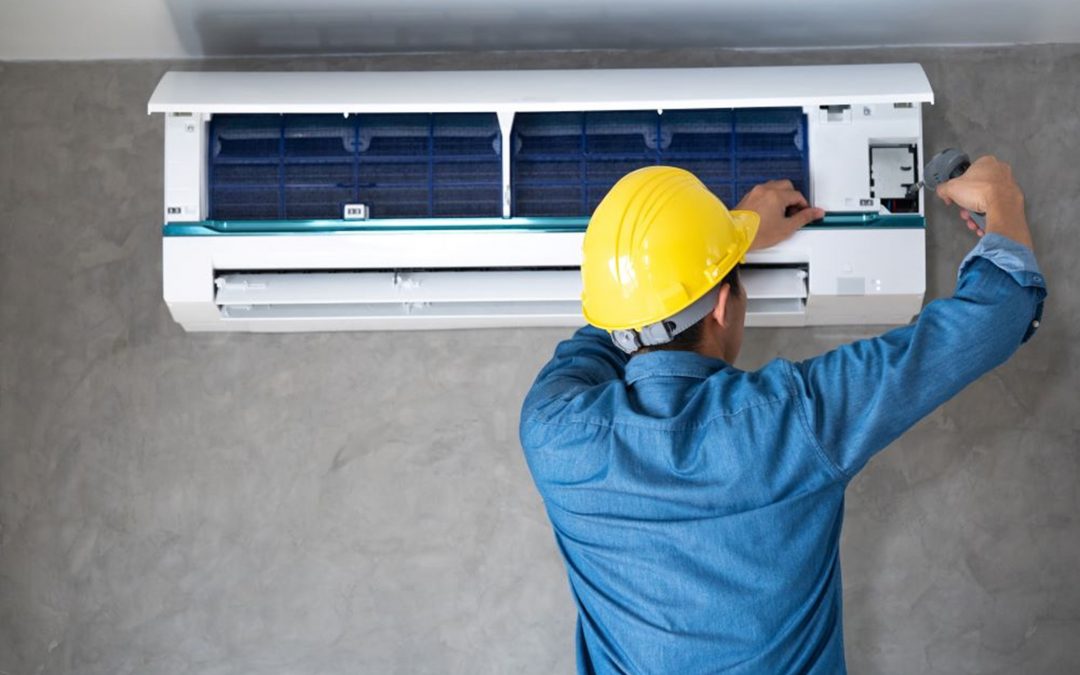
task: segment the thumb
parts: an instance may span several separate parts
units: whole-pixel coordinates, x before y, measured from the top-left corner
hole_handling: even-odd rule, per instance
[[[935,191],[938,197],[947,205],[951,205],[952,201],[949,189],[949,181],[938,185]]]

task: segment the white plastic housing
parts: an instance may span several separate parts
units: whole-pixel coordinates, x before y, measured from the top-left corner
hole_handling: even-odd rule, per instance
[[[923,161],[921,103],[933,102],[933,93],[919,64],[732,68],[542,71],[270,73],[174,72],[165,74],[149,103],[149,111],[165,113],[165,222],[180,223],[206,219],[207,122],[216,113],[494,112],[503,130],[503,216],[510,216],[510,132],[517,112],[768,107],[801,107],[807,115],[810,200],[830,212],[887,212],[881,199],[897,193],[871,196],[870,147],[881,145],[913,145]],[[445,328],[493,326],[581,325],[578,284],[582,233],[441,230],[433,231],[164,237],[164,297],[175,319],[188,330],[274,331]],[[925,288],[925,236],[922,228],[805,228],[783,244],[750,255],[747,262],[770,265],[769,269],[746,269],[749,326],[905,323],[920,310]],[[878,173],[905,176],[903,167],[884,166]]]

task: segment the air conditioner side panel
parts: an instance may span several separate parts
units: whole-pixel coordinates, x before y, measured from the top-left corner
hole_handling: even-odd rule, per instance
[[[188,330],[199,330],[191,326],[220,322],[220,314],[214,302],[214,277],[212,243],[205,238],[190,237],[180,238],[164,237],[163,242],[163,297],[174,319]]]
[[[879,201],[871,197],[870,174],[870,145],[878,143],[916,144],[921,159],[922,147],[921,109],[917,106],[896,108],[890,103],[851,105],[832,121],[827,110],[817,107],[806,108],[807,120],[811,190],[813,204],[829,211],[848,212],[856,211],[877,213],[880,209]]]
[[[169,114],[165,116],[164,171],[164,221],[169,222],[190,222],[202,220],[206,217],[207,194],[206,168],[207,164],[207,126],[204,114]]]

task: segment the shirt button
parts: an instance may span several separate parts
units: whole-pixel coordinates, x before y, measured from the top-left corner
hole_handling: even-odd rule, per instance
[[[1034,282],[1038,283],[1042,283],[1043,282],[1043,278],[1039,275],[1034,275],[1033,278]]]
[[[1038,329],[1040,325],[1040,321],[1036,320],[1034,320],[1031,325],[1032,325],[1032,328],[1037,329]]]

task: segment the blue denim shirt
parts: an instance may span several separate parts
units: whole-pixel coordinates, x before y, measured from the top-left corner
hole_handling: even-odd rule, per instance
[[[524,401],[520,433],[527,460],[552,524],[578,610],[578,665],[580,673],[839,673],[844,671],[839,550],[845,486],[873,455],[976,378],[1005,361],[1037,327],[1046,288],[1030,248],[989,233],[962,263],[954,297],[930,302],[912,324],[796,364],[779,358],[753,373],[689,352],[661,351],[628,358],[613,345],[606,333],[587,326],[559,345]]]

